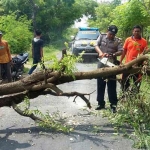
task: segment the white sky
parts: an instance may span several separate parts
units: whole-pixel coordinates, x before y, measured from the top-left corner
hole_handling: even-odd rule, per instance
[[[87,17],[84,16],[81,20],[80,22],[75,21],[74,26],[72,26],[76,28],[81,27],[87,27],[88,26],[87,21],[88,20]]]

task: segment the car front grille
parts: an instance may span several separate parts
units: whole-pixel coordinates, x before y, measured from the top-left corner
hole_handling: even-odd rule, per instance
[[[88,49],[84,50],[85,52],[86,53],[96,53],[95,49]]]
[[[85,46],[84,47],[88,45],[86,44],[81,44],[81,46]]]

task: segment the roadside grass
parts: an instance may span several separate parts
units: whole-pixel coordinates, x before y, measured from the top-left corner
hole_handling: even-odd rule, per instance
[[[65,46],[62,45],[64,45],[62,40],[61,42],[59,41],[57,41],[57,42],[50,45],[47,45],[43,48],[44,52],[44,62],[48,61],[49,59],[50,61],[50,57],[58,54]],[[32,65],[32,60],[33,62],[32,55],[31,51],[29,51],[29,59],[27,63],[25,65],[24,69],[24,73],[27,73]]]
[[[118,134],[121,132],[124,132],[124,135],[134,141],[133,147],[140,149],[150,149],[150,108],[150,103],[149,98],[150,98],[149,94],[150,90],[150,77],[143,75],[140,91],[137,93],[134,91],[129,91],[125,93],[121,93],[125,96],[123,98],[119,100],[118,105],[117,113],[114,114],[107,110],[108,111],[103,111],[103,117],[108,117],[109,120],[113,125],[117,135]],[[132,86],[132,88],[134,88],[134,84],[130,86]],[[130,128],[130,132],[128,132],[129,130]]]

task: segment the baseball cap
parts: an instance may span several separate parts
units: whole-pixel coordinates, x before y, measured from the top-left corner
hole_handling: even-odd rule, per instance
[[[116,33],[117,35],[118,29],[115,25],[114,25],[112,25],[108,27],[108,31],[115,35]]]
[[[0,30],[0,35],[2,35],[2,32]]]

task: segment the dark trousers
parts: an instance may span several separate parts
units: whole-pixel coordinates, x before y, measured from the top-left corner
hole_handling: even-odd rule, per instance
[[[124,73],[122,76],[122,83],[121,84],[123,92],[130,90],[129,89],[131,80],[132,80],[134,84],[134,88],[136,91],[139,91],[140,86],[141,82],[141,75],[139,74],[134,74]],[[133,91],[133,88],[131,88],[132,89]]]
[[[33,72],[36,68],[39,62],[40,64],[42,69],[45,69],[44,63],[40,60],[42,59],[33,59],[33,64],[31,68],[28,73],[29,75],[33,73]]]
[[[114,105],[116,106],[118,101],[117,96],[116,85],[117,87],[116,76],[110,76],[107,82],[103,79],[102,78],[98,78],[97,81],[97,97],[98,105],[103,106],[105,106],[104,95],[105,97],[105,91],[106,85],[107,83],[107,88],[108,96],[110,104],[110,106]]]
[[[108,96],[110,104],[110,106],[114,105],[116,106],[118,101],[117,97],[117,93],[116,88],[117,87],[116,76],[109,76],[108,79],[107,83],[106,81],[106,80],[102,78],[98,78],[97,81],[97,97],[98,105],[103,106],[101,107],[105,106],[105,102],[104,100],[106,85],[107,84],[107,88]],[[102,68],[106,66],[100,62],[98,64],[98,68]]]
[[[8,63],[0,64],[0,79],[6,79],[9,81],[7,82],[12,82],[11,70],[11,66],[10,62]]]

